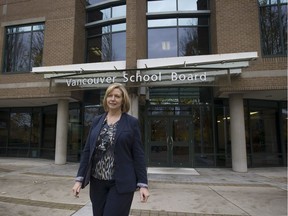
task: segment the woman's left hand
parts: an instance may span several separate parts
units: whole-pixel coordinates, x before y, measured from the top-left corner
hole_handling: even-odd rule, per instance
[[[143,187],[141,188],[140,189],[140,201],[143,202],[147,202],[148,198],[150,195],[149,194],[149,190],[147,188]]]

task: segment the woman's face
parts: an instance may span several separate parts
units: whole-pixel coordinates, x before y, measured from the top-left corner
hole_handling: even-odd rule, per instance
[[[114,89],[108,94],[107,99],[107,105],[109,109],[109,111],[111,110],[118,111],[116,110],[121,110],[121,109],[123,102],[123,95],[121,90],[117,88]]]

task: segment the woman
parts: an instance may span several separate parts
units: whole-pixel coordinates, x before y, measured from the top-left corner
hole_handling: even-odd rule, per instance
[[[134,192],[137,188],[140,188],[140,200],[145,203],[149,196],[147,174],[144,153],[142,148],[139,124],[137,119],[128,114],[130,107],[130,102],[128,94],[123,85],[115,83],[107,88],[103,101],[103,105],[105,113],[95,118],[90,129],[84,149],[82,154],[79,168],[73,189],[73,193],[77,198],[82,189],[90,182],[90,197],[92,204],[94,216],[128,216],[132,203]]]

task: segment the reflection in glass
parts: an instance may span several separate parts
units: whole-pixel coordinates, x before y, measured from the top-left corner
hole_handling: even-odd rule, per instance
[[[181,26],[197,26],[201,25],[204,26],[208,26],[208,18],[179,18],[178,21],[178,25]]]
[[[120,5],[122,6],[118,6],[112,7],[112,18],[120,17],[122,16],[126,17],[126,5]]]
[[[179,28],[179,56],[183,56],[202,55],[209,54],[209,43],[205,43],[208,39],[208,28],[202,27],[196,27],[194,28]]]
[[[176,11],[176,0],[163,0],[159,1],[147,1],[148,5],[147,6],[147,11],[150,12],[162,12],[167,11],[165,12],[172,11]]]
[[[6,154],[8,142],[9,123],[10,115],[8,110],[3,110],[1,111],[0,112],[0,155],[3,156],[1,155],[5,156]]]
[[[126,23],[122,23],[120,24],[116,24],[111,26],[112,28],[112,32],[123,31],[127,30],[126,29]]]
[[[155,120],[151,120],[151,141],[165,141],[166,143],[167,132],[168,120],[166,119],[159,119]]]
[[[157,27],[172,26],[177,26],[177,19],[156,19],[154,20],[148,20],[148,27]]]
[[[161,29],[149,29],[148,32],[148,58],[169,57],[173,57],[177,56],[177,29],[175,28],[163,28]]]
[[[114,61],[125,60],[126,58],[126,32],[119,32],[121,33],[116,33],[112,34],[112,56],[111,60]]]
[[[126,23],[121,23],[123,24],[118,24],[109,26],[89,28],[87,32],[88,36],[87,41],[87,62],[102,62],[109,61],[126,60]],[[112,28],[112,33],[111,31]]]
[[[30,136],[31,126],[31,113],[21,112],[11,112],[10,115],[10,131],[14,131],[10,134],[9,138],[8,151],[8,155],[25,156],[27,157],[29,153]]]
[[[44,32],[42,31],[38,32],[34,32],[33,35],[32,45],[31,54],[31,61],[32,67],[38,67],[42,66],[43,49],[44,39]]]
[[[279,144],[278,146],[277,133],[277,127],[276,122],[277,124],[276,118],[277,116],[276,109],[272,109],[267,107],[268,108],[251,108],[249,113],[250,117],[250,138],[252,146],[252,162],[254,166],[257,166],[266,164],[273,165],[277,165],[281,164],[281,149]]]
[[[31,132],[30,147],[31,157],[39,157],[39,149],[41,141],[41,135],[40,137],[41,131],[41,109],[39,108],[37,109],[33,109],[32,118]]]
[[[91,9],[87,11],[87,23],[89,23],[97,21],[108,20],[112,18],[115,18],[126,17],[126,5],[122,5],[118,6],[98,9]]]
[[[49,158],[47,159],[54,158],[55,154],[55,148],[56,128],[56,122],[57,114],[56,107],[54,108],[53,106],[54,109],[51,108],[51,110],[45,110],[43,114],[43,134],[41,150],[40,156],[43,158]]]
[[[190,119],[174,119],[173,122],[173,141],[176,142],[184,142],[185,145],[188,145],[189,137],[189,127]]]
[[[176,164],[180,165],[187,164],[189,161],[189,147],[187,146],[175,146],[173,149],[173,163]]]
[[[208,154],[213,154],[214,150],[213,140],[212,123],[212,114],[211,107],[209,106],[200,106],[198,107],[193,107],[194,113],[193,111],[194,140],[195,147],[194,148],[195,154],[199,154],[202,158],[202,160],[195,161],[195,163],[200,166],[207,166],[213,164],[214,164],[214,160],[211,161],[207,158],[209,158]],[[198,163],[202,162],[201,163],[203,164],[197,164]]]
[[[33,67],[42,65],[43,50],[44,42],[44,25],[40,24],[28,26],[10,27],[6,28],[6,38],[5,57],[4,61],[5,67],[5,72],[29,72]]]
[[[158,146],[156,145],[154,146],[155,145],[151,146],[150,151],[150,162],[153,163],[153,162],[159,164],[167,165],[168,157],[167,159],[167,155],[168,149],[167,151],[167,146]]]
[[[266,2],[260,2],[260,24],[261,30],[262,48],[264,55],[275,55],[279,54],[283,55],[287,55],[287,5],[284,3],[280,4],[276,4],[266,5]]]

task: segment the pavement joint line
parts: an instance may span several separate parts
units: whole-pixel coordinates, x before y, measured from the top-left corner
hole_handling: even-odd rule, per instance
[[[217,194],[228,202],[232,204],[233,205],[238,208],[249,216],[250,214],[242,208],[234,203],[235,202],[232,202],[217,191],[210,187],[209,188]]]
[[[26,199],[10,197],[0,196],[0,202],[12,203],[13,204],[31,206],[35,206],[40,207],[57,209],[72,210],[76,211],[80,209],[86,205],[73,204],[59,203],[43,201]]]
[[[191,182],[177,182],[177,184],[183,184],[196,185],[213,186],[228,186],[245,187],[273,187],[272,185],[268,184],[262,184],[264,183],[258,184],[254,184],[246,183],[248,184],[231,183],[209,183],[201,182],[203,183]],[[175,184],[176,182],[157,181],[149,181],[149,183],[154,183],[171,184]]]
[[[65,175],[52,174],[42,173],[27,172],[25,172],[21,174],[30,175],[43,176],[47,177],[45,176],[49,177],[53,177],[66,178],[74,178],[73,176]]]
[[[131,209],[129,216],[244,216],[242,215],[221,214],[215,214],[197,213],[179,212],[163,211],[165,210],[160,211],[152,210],[145,210]]]

